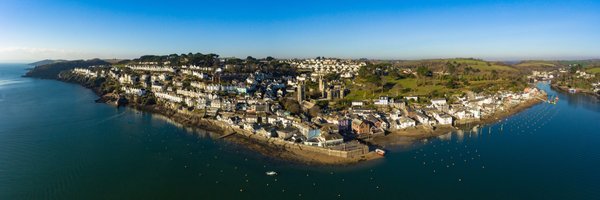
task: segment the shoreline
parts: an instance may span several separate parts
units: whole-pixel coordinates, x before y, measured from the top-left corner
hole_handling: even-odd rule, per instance
[[[373,139],[377,144],[385,148],[386,146],[394,147],[406,145],[410,145],[419,140],[428,139],[444,135],[453,131],[464,130],[475,126],[479,126],[491,124],[519,113],[531,107],[543,102],[541,99],[534,98],[510,108],[505,111],[497,112],[490,116],[479,120],[463,124],[459,124],[454,126],[446,126],[436,127],[436,129],[429,129],[421,125],[415,127],[393,131],[386,135],[377,137]]]
[[[593,92],[586,89],[576,88],[574,88],[578,91],[574,94],[580,94],[589,95],[598,98],[600,101],[600,94],[596,93]],[[556,84],[552,83],[550,84],[551,88],[552,88],[562,92],[569,93],[569,87],[564,86],[560,86]]]
[[[123,106],[136,110],[153,114],[159,114],[180,124],[187,127],[196,128],[214,133],[219,136],[211,139],[217,140],[222,139],[227,142],[231,142],[256,152],[264,156],[287,162],[309,165],[350,165],[384,158],[385,157],[377,155],[374,150],[357,157],[346,157],[334,156],[326,154],[327,149],[319,147],[315,147],[274,140],[250,133],[247,131],[213,119],[207,119],[197,115],[185,113],[158,105],[144,106],[131,103],[123,105],[118,105],[119,96],[113,93],[102,94],[100,88],[84,84],[74,80],[67,80],[58,78],[59,81],[76,84],[91,90],[99,97],[95,103],[104,103],[118,107]],[[401,130],[396,130],[384,135],[377,136],[367,141],[370,147],[376,146],[384,148],[410,145],[419,140],[434,138],[451,132],[463,129],[465,125],[449,126],[441,126],[434,129],[428,129],[420,125],[419,126]],[[486,118],[468,124],[473,126],[493,123],[499,120],[510,116],[541,102],[542,100],[535,98],[510,108],[506,111],[498,112]],[[320,148],[316,151],[312,148]]]
[[[202,118],[198,116],[187,115],[170,109],[157,106],[148,106],[144,107],[132,105],[127,105],[127,107],[149,113],[162,115],[179,123],[185,126],[197,128],[215,133],[219,136],[211,139],[228,141],[249,149],[265,156],[289,162],[313,165],[346,165],[353,164],[364,161],[379,159],[384,157],[379,156],[374,152],[370,152],[362,156],[347,158],[336,156],[327,155],[323,153],[311,151],[305,149],[312,148],[316,148],[325,149],[318,147],[313,147],[299,144],[295,144],[279,141],[253,134],[245,130],[233,127],[220,121],[210,119]]]
[[[186,115],[169,108],[155,105],[151,106],[142,106],[134,104],[117,105],[118,96],[113,93],[102,94],[99,88],[82,84],[76,81],[72,81],[61,79],[57,79],[58,81],[75,84],[79,85],[92,91],[98,96],[96,103],[103,103],[117,107],[125,107],[152,114],[157,114],[169,119],[186,127],[196,128],[216,134],[219,136],[211,139],[217,140],[221,139],[228,142],[231,142],[270,158],[276,159],[280,161],[308,165],[350,165],[362,162],[385,158],[372,151],[358,157],[346,158],[337,156],[333,156],[307,150],[303,150],[303,147],[310,148],[312,147],[298,144],[294,145],[287,143],[275,143],[272,139],[261,137],[257,135],[253,136],[247,133],[243,134],[246,130],[232,127],[216,120],[202,118],[199,116]],[[237,132],[228,137],[227,135],[232,132]],[[219,137],[226,136],[222,138]]]

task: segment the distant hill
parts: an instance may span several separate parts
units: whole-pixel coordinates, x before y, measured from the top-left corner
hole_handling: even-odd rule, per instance
[[[124,61],[128,61],[124,59],[103,59],[103,60],[112,64],[116,64],[121,62]]]
[[[36,61],[38,62],[29,63],[28,65],[34,66],[38,66],[43,65],[56,63],[68,61],[66,60],[58,60],[44,59],[46,60]]]
[[[443,71],[450,65],[457,66],[458,70],[462,70],[467,67],[479,70],[483,72],[488,72],[493,70],[498,71],[513,72],[518,71],[513,67],[501,62],[496,62],[486,61],[478,59],[468,58],[453,58],[449,59],[437,59],[415,60],[404,60],[392,62],[397,66],[401,66],[404,67],[409,66],[416,67],[420,66],[424,66],[434,71]]]
[[[514,66],[514,67],[525,70],[540,70],[558,68],[561,66],[560,62],[556,61],[552,61],[534,60],[526,60],[528,61],[523,61],[512,65]]]
[[[70,70],[79,67],[83,68],[96,65],[110,65],[111,63],[105,61],[100,59],[93,59],[91,60],[81,60],[67,61],[61,62],[42,65],[37,66],[29,71],[23,76],[28,77],[32,77],[46,79],[55,79],[61,71]]]
[[[515,67],[520,69],[529,70],[548,70],[565,67],[569,67],[569,65],[573,65],[575,64],[579,65],[583,67],[593,67],[600,66],[600,60],[596,59],[591,59],[587,60],[528,60],[512,65]]]

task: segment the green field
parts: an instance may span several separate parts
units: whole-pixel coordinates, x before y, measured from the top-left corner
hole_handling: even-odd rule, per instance
[[[595,67],[593,68],[587,69],[586,72],[594,74],[599,73],[600,73],[600,67]]]
[[[473,91],[478,88],[481,91],[491,91],[499,89],[507,89],[511,88],[510,84],[511,80],[491,80],[469,81],[469,85],[457,89],[453,89],[446,87],[446,80],[426,79],[428,80],[413,78],[409,78],[394,80],[386,76],[383,80],[387,83],[388,87],[384,86],[378,87],[368,84],[361,83],[361,85],[349,84],[350,93],[344,98],[348,100],[357,100],[376,99],[381,96],[388,96],[392,97],[403,96],[415,96],[428,97],[432,92],[437,91],[438,93],[450,95],[454,94],[458,94],[468,90]],[[427,81],[428,84],[417,86],[417,81]]]
[[[496,64],[496,63],[470,59],[444,59],[441,61],[446,62],[451,62],[462,63],[463,65],[467,65],[473,68],[478,69],[482,71],[489,71],[493,70],[500,71],[516,71],[516,69],[509,66]]]
[[[426,66],[430,68],[435,71],[440,68],[444,68],[446,65],[446,63],[460,64],[463,68],[469,66],[475,69],[478,69],[484,72],[488,72],[492,70],[501,71],[518,71],[514,67],[500,63],[490,62],[480,60],[465,58],[455,58],[453,59],[441,59],[419,60],[408,60],[396,62],[395,64],[402,67],[407,66],[411,66],[415,67],[420,66]]]
[[[554,61],[534,60],[530,60],[528,61],[524,61],[518,64],[514,65],[515,67],[522,68],[530,68],[561,67],[569,67],[569,65],[573,65],[575,64],[579,65],[583,67],[597,66],[600,65],[600,61],[598,60],[568,60]]]
[[[371,82],[361,78],[349,80],[345,84],[350,91],[345,98],[347,100],[359,100],[376,99],[381,96],[397,97],[401,96],[440,97],[446,95],[461,94],[465,91],[474,91],[478,92],[493,91],[514,88],[515,83],[513,83],[514,77],[518,76],[519,70],[511,66],[505,64],[465,58],[458,58],[454,59],[443,59],[423,60],[401,61],[394,63],[395,67],[403,68],[408,67],[414,70],[419,67],[427,67],[434,75],[429,77],[420,75],[405,77],[396,76],[392,73],[389,75],[378,75],[379,81],[376,81],[371,78]],[[453,75],[447,72],[449,64],[457,69]],[[452,87],[448,86],[450,82],[449,76],[454,76],[455,80]],[[476,69],[464,74],[467,67]],[[444,72],[447,74],[442,75],[438,72]],[[496,70],[498,73],[491,73]],[[496,75],[496,79],[491,77]]]
[[[554,63],[545,61],[528,61],[526,62],[520,63],[514,66],[519,67],[527,68],[536,67],[556,67],[558,66]]]
[[[379,87],[375,87],[371,85],[366,84],[362,86],[354,85],[349,88],[350,92],[345,98],[351,100],[376,99],[380,96],[424,96],[429,94],[434,90],[443,91],[447,92],[444,85],[434,85],[439,82],[434,82],[430,85],[417,86],[417,78],[409,78],[397,80],[394,80],[386,76],[385,81],[389,85],[394,85],[386,89],[385,86]],[[404,91],[405,88],[410,88],[410,91]]]

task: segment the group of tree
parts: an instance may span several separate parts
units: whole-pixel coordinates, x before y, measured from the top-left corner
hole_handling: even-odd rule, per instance
[[[378,87],[383,85],[384,83],[382,79],[382,77],[386,75],[387,74],[386,69],[390,68],[388,63],[385,63],[373,64],[370,63],[366,65],[359,68],[358,74],[358,78],[369,84],[373,84]]]
[[[175,66],[182,65],[210,66],[217,66],[219,63],[219,55],[211,53],[210,54],[194,53],[190,53],[186,54],[154,55],[144,55],[139,58],[120,62],[119,64],[123,64],[143,62],[156,62],[160,64],[167,62],[169,62],[169,65]]]
[[[286,110],[293,114],[298,115],[302,113],[302,109],[301,106],[298,101],[297,101],[292,98],[283,98],[280,102],[280,103],[284,108]]]

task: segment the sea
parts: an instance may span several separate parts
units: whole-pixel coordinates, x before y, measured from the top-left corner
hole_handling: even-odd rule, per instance
[[[22,77],[31,66],[23,64],[0,64],[0,199],[194,199],[482,199],[600,199],[600,104],[596,98],[580,94],[569,94],[555,91],[546,83],[538,83],[537,87],[560,99],[557,104],[541,103],[516,114],[488,125],[470,127],[434,138],[418,141],[411,145],[390,147],[384,159],[347,166],[315,166],[275,159],[230,142],[216,139],[207,131],[185,127],[162,116],[94,102],[98,97],[90,90],[76,84]],[[278,176],[266,176],[266,171],[277,171]]]

